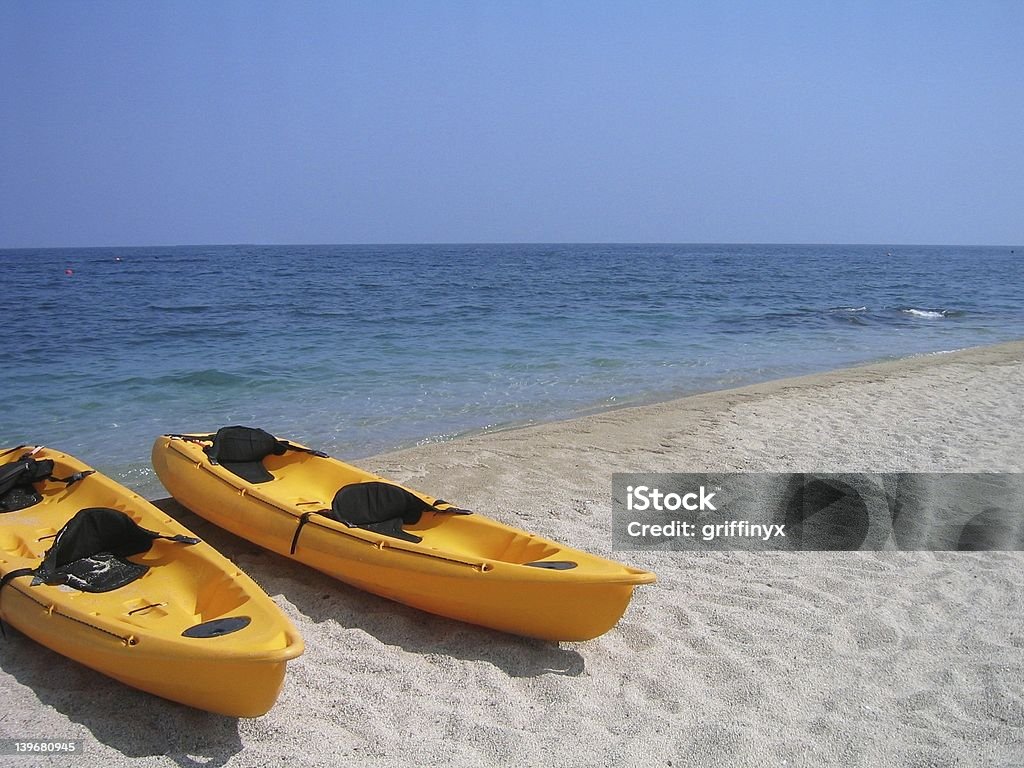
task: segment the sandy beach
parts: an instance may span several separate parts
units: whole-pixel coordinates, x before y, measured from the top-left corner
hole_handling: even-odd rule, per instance
[[[424,446],[360,462],[375,472],[545,536],[657,572],[659,583],[638,589],[620,625],[595,641],[559,645],[509,636],[436,617],[366,594],[226,534],[167,500],[159,503],[256,578],[294,622],[306,640],[306,654],[290,664],[282,697],[266,717],[237,721],[203,713],[134,691],[48,651],[10,628],[0,646],[0,737],[84,741],[84,754],[73,758],[5,757],[13,765],[195,766],[356,765],[876,766],[1007,766],[1024,764],[1024,553],[719,553],[611,552],[610,541],[611,474],[630,471],[1024,471],[1024,341],[825,373]]]

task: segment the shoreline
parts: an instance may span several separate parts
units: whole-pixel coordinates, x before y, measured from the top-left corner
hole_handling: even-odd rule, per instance
[[[442,461],[444,453],[463,458],[476,450],[487,451],[534,442],[552,451],[559,442],[576,444],[565,449],[566,453],[580,454],[590,448],[607,455],[622,452],[611,445],[627,445],[635,453],[652,457],[654,466],[607,469],[608,475],[613,471],[702,471],[740,469],[772,471],[955,471],[952,464],[943,464],[940,455],[924,456],[905,451],[896,462],[886,464],[884,457],[895,458],[884,450],[861,456],[863,464],[852,463],[850,455],[800,467],[798,453],[780,456],[777,462],[767,455],[755,455],[737,444],[737,454],[721,465],[699,459],[680,438],[683,429],[709,440],[708,428],[720,422],[719,426],[740,425],[739,416],[757,432],[763,432],[767,423],[757,421],[756,403],[781,398],[794,407],[813,407],[822,424],[840,428],[820,399],[832,396],[840,407],[856,390],[868,387],[879,396],[894,395],[898,385],[927,392],[930,383],[939,389],[917,405],[932,413],[945,404],[955,416],[971,403],[970,392],[965,402],[950,397],[946,387],[959,371],[970,379],[1001,368],[1024,365],[1024,340],[946,352],[918,355],[695,394],[649,404],[616,406],[573,418],[467,434],[451,439],[390,451],[359,460],[380,474],[401,473],[403,463],[421,464]],[[1024,471],[1024,461],[1005,455],[990,468],[956,462],[960,470]],[[927,437],[957,439],[952,429],[942,430],[936,421]],[[668,467],[664,458],[674,454],[683,465]],[[960,419],[948,418],[948,424],[959,424],[966,416],[962,412]],[[811,429],[815,441],[829,437]],[[847,421],[859,415],[854,412],[845,414]]]
[[[627,401],[608,404],[596,404],[583,408],[569,416],[519,422],[509,422],[495,426],[477,427],[458,432],[449,437],[439,435],[435,440],[432,435],[414,442],[397,445],[388,450],[367,456],[384,456],[413,450],[420,446],[446,441],[451,442],[469,437],[475,437],[577,420],[625,409],[648,408],[704,395],[717,394],[769,385],[776,382],[798,382],[803,379],[855,371],[865,368],[883,367],[913,360],[986,350],[990,350],[1024,343],[1024,338],[979,345],[942,349],[930,352],[912,352],[907,354],[867,359],[846,366],[811,371],[767,379],[755,379],[746,383],[738,383],[725,387],[687,390],[681,386],[666,390],[659,394],[654,392],[629,395]]]
[[[581,408],[570,415],[505,423],[492,426],[476,427],[449,434],[431,435],[373,453],[354,455],[355,460],[364,461],[383,456],[417,450],[426,446],[455,443],[463,440],[579,420],[627,409],[641,409],[667,405],[703,396],[720,395],[771,386],[776,383],[800,383],[808,379],[842,374],[868,368],[876,368],[935,358],[944,359],[950,355],[971,354],[988,350],[996,351],[1024,343],[1024,338],[985,345],[975,345],[947,350],[912,353],[900,356],[876,358],[836,368],[830,368],[737,384],[721,388],[687,390],[681,386],[655,393],[628,395],[628,402],[609,404],[596,404]]]

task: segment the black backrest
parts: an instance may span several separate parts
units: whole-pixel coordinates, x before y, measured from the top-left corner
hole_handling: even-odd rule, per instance
[[[260,461],[268,455],[281,455],[286,451],[286,446],[265,430],[242,426],[228,426],[218,430],[210,447],[207,452],[212,460],[223,463]]]
[[[212,444],[206,451],[212,463],[219,464],[236,475],[252,483],[262,483],[272,480],[273,476],[262,463],[263,459],[269,455],[283,455],[287,449],[287,444],[262,429],[240,426],[230,426],[219,429],[215,436]]]
[[[37,461],[29,456],[24,456],[17,461],[0,466],[0,512],[13,511],[31,506],[41,500],[41,496],[32,485],[51,477],[55,463],[50,459]]]
[[[402,524],[414,524],[419,521],[424,510],[429,509],[431,505],[404,489],[389,483],[379,482],[367,482],[346,485],[337,492],[332,502],[331,517],[352,526],[364,528],[386,535],[418,543],[421,538],[402,530]]]
[[[51,572],[74,561],[104,552],[123,557],[148,551],[157,535],[153,532],[143,528],[125,513],[111,508],[99,507],[82,508],[56,535],[53,545],[44,557],[43,568]]]

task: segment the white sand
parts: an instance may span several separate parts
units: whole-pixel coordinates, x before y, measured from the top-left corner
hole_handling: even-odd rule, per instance
[[[276,599],[306,637],[307,653],[291,665],[277,706],[262,719],[238,721],[197,712],[133,691],[46,650],[12,630],[0,645],[0,736],[85,740],[86,756],[52,761],[14,757],[8,764],[240,766],[287,765],[788,765],[1006,766],[1024,763],[1024,553],[615,553],[616,558],[657,572],[660,583],[639,589],[623,621],[612,632],[587,643],[557,645],[512,637],[435,617],[365,594],[223,533],[186,511],[179,518],[240,564]],[[1024,347],[1022,342],[828,373],[418,448],[362,462],[376,472],[574,546],[610,555],[610,485],[613,471],[777,470],[782,471],[1024,471]]]

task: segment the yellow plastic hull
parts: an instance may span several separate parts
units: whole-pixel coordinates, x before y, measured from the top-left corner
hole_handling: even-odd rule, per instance
[[[588,640],[610,630],[622,616],[637,585],[654,582],[654,574],[586,553],[511,527],[478,514],[466,516],[427,511],[419,523],[405,529],[423,538],[418,544],[388,537],[314,514],[302,528],[293,554],[290,548],[303,513],[329,508],[336,490],[350,483],[384,479],[337,460],[292,451],[263,460],[275,479],[255,485],[208,461],[201,444],[163,436],[154,444],[152,460],[158,476],[173,497],[200,516],[267,549],[296,560],[361,589],[439,615],[519,635],[558,641]],[[575,562],[572,570],[550,570],[525,564],[544,560]],[[432,497],[407,489],[433,504]]]
[[[21,632],[55,651],[133,687],[196,708],[234,717],[255,717],[268,712],[281,690],[287,661],[303,653],[303,643],[295,628],[257,584],[204,542],[189,546],[157,539],[149,552],[129,558],[151,567],[141,578],[110,592],[97,594],[78,591],[65,586],[31,585],[31,577],[17,577],[0,590],[0,617]],[[49,481],[38,485],[44,501],[25,509],[0,515],[0,575],[21,568],[37,568],[55,533],[82,508],[97,506],[112,507],[128,514],[141,526],[167,535],[191,535],[184,527],[145,500],[97,472],[66,488],[63,483]],[[244,616],[251,620],[247,627],[218,637],[198,638],[181,636],[184,630],[210,620]],[[34,457],[56,461],[55,476],[64,477],[89,468],[76,458],[45,448]],[[17,459],[18,451],[0,459],[0,463]]]

